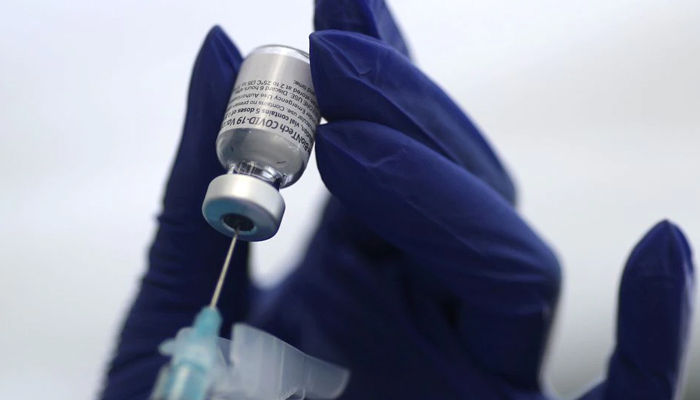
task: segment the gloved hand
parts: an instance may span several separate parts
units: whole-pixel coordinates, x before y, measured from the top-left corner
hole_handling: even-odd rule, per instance
[[[228,338],[232,322],[246,320],[315,356],[348,367],[353,375],[343,399],[502,399],[525,400],[550,398],[542,389],[540,371],[560,287],[560,268],[555,255],[515,212],[515,188],[491,147],[461,110],[408,60],[406,45],[384,3],[378,0],[318,0],[316,5],[315,32],[310,39],[312,75],[320,107],[328,123],[318,128],[316,154],[321,177],[332,194],[307,254],[296,271],[275,290],[259,292],[252,288],[247,273],[248,245],[238,246],[220,302],[225,327],[221,335]],[[230,240],[206,224],[199,210],[209,181],[223,172],[215,153],[215,138],[242,58],[223,31],[215,27],[206,38],[194,68],[182,141],[167,188],[159,229],[150,253],[150,265],[124,326],[107,378],[103,399],[147,399],[160,366],[167,361],[156,350],[159,343],[190,323],[211,294]],[[665,220],[653,227],[632,252],[625,268],[620,291],[617,343],[608,368],[607,379],[584,396],[585,400],[671,400],[677,394],[682,361],[688,336],[693,275],[689,245],[678,228]]]

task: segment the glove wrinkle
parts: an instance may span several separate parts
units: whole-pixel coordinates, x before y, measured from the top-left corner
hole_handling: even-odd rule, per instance
[[[310,37],[310,48],[312,75],[319,105],[323,115],[330,122],[344,120],[362,120],[383,124],[419,141],[450,160],[468,170],[491,186],[512,204],[515,200],[515,188],[509,176],[486,141],[469,119],[445,93],[406,59],[390,47],[369,37],[337,31],[314,32]]]
[[[443,266],[434,270],[439,276],[448,275],[449,286],[456,285],[454,275],[467,275],[471,278],[460,278],[459,282],[477,277],[514,282],[527,282],[528,286],[518,285],[520,294],[532,291],[522,302],[509,303],[514,307],[548,303],[558,292],[560,272],[555,256],[524,224],[508,205],[480,181],[472,178],[469,173],[434,155],[424,146],[386,127],[361,121],[330,122],[320,129],[317,151],[318,163],[322,178],[331,192],[359,219],[395,246],[430,265]],[[500,250],[513,248],[526,250],[523,256],[517,252]],[[542,303],[532,301],[545,294]],[[370,150],[364,144],[369,142],[375,143]],[[453,182],[451,186],[440,185],[443,181]],[[473,209],[485,211],[471,214]],[[492,242],[497,237],[504,238],[498,242]],[[382,168],[373,168],[379,161]],[[433,176],[441,176],[438,182]],[[372,192],[373,196],[361,195]],[[489,268],[478,267],[490,264]]]

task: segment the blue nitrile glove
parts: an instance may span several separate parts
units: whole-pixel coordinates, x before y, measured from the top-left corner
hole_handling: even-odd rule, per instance
[[[549,398],[542,388],[540,370],[560,287],[560,269],[555,255],[516,213],[514,185],[486,141],[459,108],[409,61],[405,44],[383,2],[366,0],[318,0],[315,21],[317,29],[335,29],[312,34],[310,48],[313,79],[322,113],[329,122],[317,130],[317,159],[321,175],[332,195],[302,265],[282,284],[270,292],[253,291],[247,275],[247,244],[240,243],[219,304],[225,320],[221,335],[228,338],[232,322],[242,320],[262,328],[312,355],[352,369],[351,382],[343,399],[501,399],[524,400]],[[215,153],[215,140],[241,58],[236,48],[217,27],[207,37],[194,68],[182,141],[168,185],[158,233],[150,253],[150,265],[124,327],[107,379],[103,399],[146,399],[164,359],[156,350],[158,344],[192,322],[195,314],[208,302],[230,240],[209,227],[199,211],[209,181],[223,172]],[[604,382],[583,397],[587,400],[671,400],[677,392],[689,326],[693,272],[689,245],[678,228],[665,220],[654,227],[634,249],[625,268],[620,291],[617,344]]]

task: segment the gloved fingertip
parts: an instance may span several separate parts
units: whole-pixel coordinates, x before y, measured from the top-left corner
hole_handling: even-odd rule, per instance
[[[316,31],[327,30],[341,30],[360,33],[377,38],[379,35],[379,28],[372,14],[367,0],[317,0],[315,3],[314,16],[314,27]]]
[[[514,183],[493,149],[478,129],[453,100],[408,59],[387,44],[367,36],[354,33],[338,31],[323,31],[313,33],[310,38],[310,63],[315,91],[321,113],[330,122],[344,120],[360,120],[378,123],[403,133],[420,142],[468,170],[488,184],[513,205],[516,196]]]
[[[408,60],[386,44],[364,35],[339,31],[323,31],[310,34],[310,62],[314,87],[321,112],[328,121],[343,119],[356,119],[357,115],[368,115],[377,110],[369,110],[368,107],[376,107],[378,98],[387,99],[383,92],[397,90],[408,82],[427,81]]]
[[[627,262],[620,287],[616,350],[611,358],[605,390],[605,400],[624,398],[667,399],[674,398],[680,381],[685,351],[687,346],[693,302],[694,277],[690,246],[679,228],[668,220],[663,220],[654,226],[636,246]]]
[[[385,1],[381,0],[317,0],[315,5],[314,24],[316,30],[337,30],[360,33],[381,40],[409,58],[409,50],[401,32]]]
[[[208,33],[198,53],[191,76],[187,101],[187,112],[180,145],[167,187],[164,203],[165,207],[164,214],[181,222],[193,220],[200,226],[204,226],[200,212],[201,202],[210,180],[223,171],[216,156],[215,142],[242,58],[234,44],[219,26],[214,26]]]
[[[662,220],[651,229],[636,246],[629,258],[625,270],[625,277],[629,279],[664,277],[676,277],[686,279],[693,279],[693,273],[692,254],[689,243],[681,230],[669,220]]]
[[[215,25],[209,31],[198,53],[192,73],[188,96],[188,107],[187,114],[188,120],[196,116],[199,122],[206,122],[207,125],[185,126],[184,136],[195,132],[199,136],[202,128],[206,136],[218,134],[218,126],[222,119],[242,58],[238,50],[231,40],[221,27]]]
[[[210,29],[205,37],[205,39],[202,48],[205,48],[209,46],[221,46],[226,49],[234,49],[235,47],[233,43],[226,33],[222,27],[218,25],[213,25]]]
[[[217,127],[223,117],[223,113],[234,83],[235,77],[242,62],[242,57],[234,44],[220,26],[214,26],[209,31],[198,53],[192,73],[188,96],[188,119],[194,115],[205,117],[207,122],[212,122],[206,125],[206,133],[211,135],[213,125]],[[196,130],[186,126],[183,134],[187,135]]]
[[[217,41],[221,41],[223,45],[230,49],[234,49],[235,47],[232,41],[221,26],[215,24],[209,31],[205,40],[205,42]]]
[[[209,30],[197,56],[192,76],[192,81],[190,87],[190,94],[192,94],[192,89],[198,86],[197,84],[203,84],[222,83],[221,91],[225,92],[227,97],[230,93],[234,79],[242,61],[242,57],[232,41],[220,26],[216,25]],[[225,87],[226,84],[230,82],[231,87]]]

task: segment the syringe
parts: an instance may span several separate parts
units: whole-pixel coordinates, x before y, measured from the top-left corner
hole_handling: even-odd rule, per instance
[[[210,304],[199,312],[191,327],[180,330],[175,339],[164,342],[159,349],[161,353],[172,357],[170,363],[162,368],[151,396],[151,400],[202,400],[206,399],[229,400],[265,400],[293,398],[300,399],[335,399],[344,391],[349,379],[349,371],[343,368],[309,356],[277,338],[245,324],[234,324],[233,329],[233,342],[218,337],[223,319],[216,306],[238,237],[238,229],[236,229]]]
[[[216,307],[236,244],[238,236],[238,228],[235,232],[209,306],[202,309],[197,315],[191,328],[180,332],[175,340],[166,342],[160,346],[161,353],[172,355],[171,363],[162,368],[151,396],[152,400],[204,400],[213,382],[218,359],[221,355],[218,345],[222,318]]]

